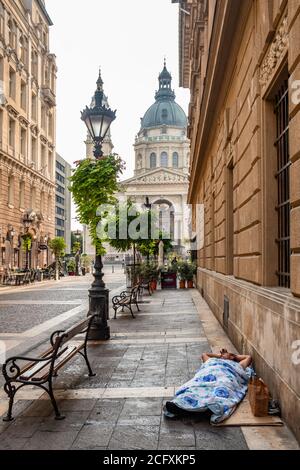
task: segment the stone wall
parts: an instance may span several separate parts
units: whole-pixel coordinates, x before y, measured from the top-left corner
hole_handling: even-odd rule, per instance
[[[300,365],[292,361],[293,347],[300,338],[300,261],[300,133],[300,85],[296,88],[300,75],[300,5],[298,0],[243,1],[227,0],[215,4],[215,9],[207,9],[207,1],[184,2],[183,7],[190,8],[193,37],[183,29],[182,40],[191,42],[188,68],[182,63],[184,82],[191,85],[191,96],[189,136],[191,140],[191,178],[188,201],[193,204],[204,204],[204,246],[198,252],[198,286],[223,327],[224,296],[229,300],[228,334],[238,349],[253,354],[257,371],[267,382],[273,395],[280,399],[284,417],[300,440],[300,403]],[[276,208],[278,201],[276,174],[277,170],[276,131],[276,118],[274,112],[275,95],[285,80],[288,80],[290,121],[289,125],[291,249],[290,289],[278,286],[278,217]],[[214,28],[208,28],[213,18]],[[187,69],[191,75],[187,81]],[[185,51],[185,43],[180,46]]]
[[[247,353],[253,356],[256,373],[263,378],[267,384],[273,397],[279,400],[282,410],[282,416],[300,441],[300,380],[299,367],[295,345],[300,337],[300,301],[292,296],[288,297],[278,292],[255,286],[247,282],[234,279],[234,278],[199,268],[197,278],[198,288],[204,293],[204,297],[220,323],[227,332],[230,338],[240,353]],[[229,309],[228,328],[224,316],[224,299],[225,295],[229,301]]]

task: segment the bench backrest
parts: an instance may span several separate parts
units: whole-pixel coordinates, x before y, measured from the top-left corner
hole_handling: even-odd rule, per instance
[[[139,286],[136,286],[132,288],[131,293],[131,299],[132,301],[136,301],[137,299],[138,294],[139,290]]]
[[[82,333],[88,333],[91,323],[95,315],[92,315],[79,322],[72,327],[64,331],[59,331],[53,345],[54,349],[57,350],[63,346],[66,343],[76,336]]]

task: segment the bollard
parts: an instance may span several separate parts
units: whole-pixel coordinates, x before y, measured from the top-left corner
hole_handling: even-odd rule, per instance
[[[112,273],[114,273],[114,265],[112,265]]]

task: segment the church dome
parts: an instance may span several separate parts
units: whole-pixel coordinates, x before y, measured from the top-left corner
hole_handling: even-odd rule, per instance
[[[171,87],[172,77],[168,71],[165,63],[163,71],[159,74],[159,89],[156,93],[155,98],[155,102],[147,111],[141,121],[141,129],[145,129],[149,128],[158,127],[165,125],[174,127],[185,128],[187,127],[187,118],[184,111],[175,101],[175,94]]]

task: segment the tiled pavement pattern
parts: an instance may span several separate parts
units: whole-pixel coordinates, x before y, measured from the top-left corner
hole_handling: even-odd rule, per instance
[[[117,320],[110,320],[112,339],[105,343],[90,343],[89,352],[93,370],[97,375],[92,378],[87,377],[84,361],[79,357],[62,370],[55,383],[59,405],[66,416],[65,421],[54,421],[51,403],[38,391],[25,389],[15,407],[16,420],[11,424],[0,423],[0,449],[161,449],[165,450],[224,449],[242,449],[255,448],[250,443],[257,442],[258,430],[254,436],[248,438],[241,428],[210,427],[208,415],[187,416],[176,420],[168,420],[163,416],[162,407],[168,397],[172,397],[176,388],[194,375],[200,364],[201,353],[219,345],[220,338],[226,342],[205,303],[195,291],[158,291],[151,298],[144,296],[145,302],[134,320],[126,313],[119,313]],[[269,432],[264,437],[264,448],[270,448],[277,444],[283,448],[297,446],[287,429],[278,431],[267,428]],[[209,342],[203,325],[207,326],[211,336]],[[5,402],[0,400],[0,414],[4,411]],[[74,299],[78,298],[78,292],[74,292]]]

